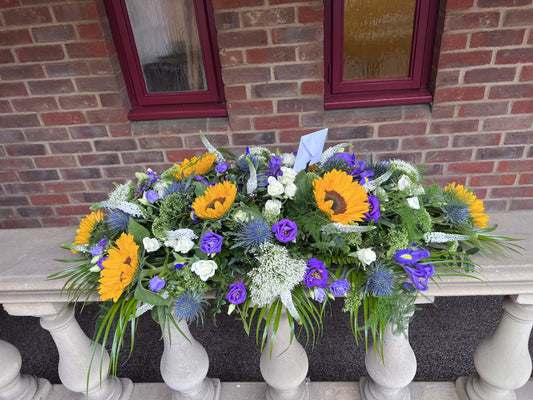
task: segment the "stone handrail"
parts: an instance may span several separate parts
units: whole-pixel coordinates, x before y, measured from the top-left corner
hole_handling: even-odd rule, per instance
[[[49,331],[57,346],[60,356],[59,375],[67,394],[56,394],[46,380],[20,375],[20,354],[11,344],[0,340],[0,359],[7,361],[0,364],[0,400],[66,399],[122,400],[144,398],[129,379],[121,379],[105,375],[100,378],[96,369],[88,382],[86,373],[93,345],[78,326],[71,308],[64,308],[68,300],[62,290],[63,282],[59,280],[47,280],[47,276],[63,269],[68,265],[54,260],[58,258],[72,258],[72,252],[59,249],[59,244],[71,242],[75,235],[75,228],[46,228],[39,229],[0,230],[0,244],[3,255],[0,267],[0,302],[9,314],[14,315],[39,317],[43,328]],[[528,342],[533,324],[533,237],[530,233],[533,211],[493,214],[491,222],[500,226],[495,234],[525,239],[519,243],[523,248],[522,254],[495,259],[478,257],[476,261],[482,266],[478,280],[459,277],[438,277],[428,291],[418,299],[422,302],[440,296],[505,295],[503,316],[496,331],[478,346],[474,358],[476,372],[473,376],[460,378],[456,384],[456,398],[463,400],[516,400],[516,392],[528,382],[532,369],[531,357],[528,350]],[[221,384],[218,380],[207,378],[208,360],[204,348],[194,340],[181,340],[181,336],[175,328],[165,340],[165,348],[161,364],[162,375],[172,399],[220,399]],[[389,328],[383,337],[385,365],[371,348],[366,357],[367,376],[359,384],[359,398],[366,400],[409,400],[416,367],[416,358],[407,338],[395,336]],[[291,400],[313,398],[305,381],[308,366],[305,351],[295,339],[275,357],[261,356],[261,371],[267,384],[266,393],[267,399]],[[93,369],[102,362],[104,369],[109,361],[106,351],[98,352],[93,364]],[[187,332],[187,326],[180,322],[180,329]]]

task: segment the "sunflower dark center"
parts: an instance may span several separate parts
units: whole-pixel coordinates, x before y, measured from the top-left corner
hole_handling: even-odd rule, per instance
[[[128,257],[124,260],[124,264],[131,266],[131,259],[132,258]]]
[[[347,204],[343,196],[337,192],[333,190],[329,191],[326,191],[324,201],[329,201],[331,200],[333,202],[331,207],[331,211],[332,209],[334,215],[341,214],[345,213],[347,209]]]
[[[215,206],[217,202],[221,203],[223,205],[226,199],[222,197],[221,198],[217,198],[210,202],[206,207],[206,209],[215,209]]]

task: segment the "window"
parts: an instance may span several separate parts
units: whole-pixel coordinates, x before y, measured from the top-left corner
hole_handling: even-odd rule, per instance
[[[432,97],[428,87],[434,43],[436,22],[438,15],[439,0],[324,0],[326,14],[325,21],[325,57],[326,71],[325,108],[343,108],[431,102]]]
[[[104,0],[115,44],[125,80],[131,104],[131,110],[128,117],[133,120],[217,116],[227,115],[224,100],[213,14],[210,0]]]

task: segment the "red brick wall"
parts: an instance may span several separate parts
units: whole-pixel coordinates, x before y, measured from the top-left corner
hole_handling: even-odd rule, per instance
[[[0,0],[0,228],[76,225],[91,203],[104,199],[115,181],[122,181],[149,167],[160,171],[187,156],[203,151],[197,132],[203,130],[214,144],[239,149],[251,144],[295,150],[301,135],[328,126],[330,142],[350,141],[356,154],[374,153],[376,157],[399,157],[418,163],[427,162],[428,175],[439,183],[454,180],[471,186],[491,210],[533,209],[533,0],[448,0],[442,7],[434,82],[435,104],[323,111],[323,1],[271,0],[213,0],[229,117],[135,122],[127,122],[127,98],[101,0],[85,1]]]

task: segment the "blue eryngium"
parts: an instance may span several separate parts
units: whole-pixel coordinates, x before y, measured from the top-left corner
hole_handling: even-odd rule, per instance
[[[453,225],[459,225],[468,222],[470,217],[470,213],[466,205],[447,205],[443,207],[444,217],[445,221]]]
[[[207,301],[203,299],[203,293],[196,292],[191,290],[188,290],[183,293],[176,299],[174,309],[175,313],[179,320],[184,320],[189,323],[195,320],[199,319],[203,321],[203,316]]]
[[[385,297],[392,295],[394,291],[394,275],[392,270],[386,266],[382,264],[377,264],[373,269],[369,271],[367,278],[366,285],[366,290],[374,296]]]
[[[130,215],[120,210],[113,210],[109,216],[109,225],[111,229],[114,233],[127,232],[129,224]]]
[[[244,223],[238,232],[235,233],[236,241],[237,246],[244,248],[246,252],[253,248],[257,247],[264,242],[271,242],[273,238],[272,230],[269,224],[265,221],[261,219],[252,219],[252,220]]]

